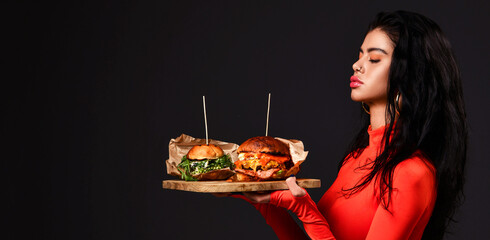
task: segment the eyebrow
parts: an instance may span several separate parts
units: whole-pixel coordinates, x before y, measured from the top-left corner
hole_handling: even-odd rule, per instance
[[[377,51],[379,51],[387,55],[389,54],[384,50],[380,48],[370,48],[366,51],[368,52]],[[360,47],[359,51],[362,53],[364,53],[362,49]]]

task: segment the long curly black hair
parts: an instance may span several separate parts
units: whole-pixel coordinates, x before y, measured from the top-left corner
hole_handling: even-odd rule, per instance
[[[452,221],[456,209],[461,205],[464,198],[463,192],[465,165],[467,154],[467,126],[460,72],[449,42],[438,25],[430,19],[420,14],[404,11],[388,12],[379,13],[369,25],[367,33],[375,29],[379,29],[385,32],[393,42],[395,46],[390,67],[386,121],[388,123],[383,137],[384,151],[376,158],[369,174],[353,188],[345,190],[353,194],[362,189],[379,176],[380,200],[385,208],[389,208],[393,187],[393,174],[396,166],[419,150],[432,162],[437,172],[437,200],[430,220],[424,232],[423,239],[442,239]],[[339,165],[339,170],[349,156],[358,157],[370,141],[367,130],[370,123],[368,115],[363,113],[361,129],[351,144]],[[401,95],[401,104],[397,104],[395,100],[397,94]]]

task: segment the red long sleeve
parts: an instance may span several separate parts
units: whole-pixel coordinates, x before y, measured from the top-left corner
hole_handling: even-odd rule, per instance
[[[302,197],[296,198],[291,195],[290,190],[272,192],[270,204],[288,209],[294,212],[303,223],[307,234],[313,239],[346,239],[350,240],[363,239],[421,239],[424,229],[430,218],[436,199],[436,189],[435,170],[431,163],[420,154],[416,154],[398,165],[395,170],[393,178],[393,192],[388,210],[385,209],[379,199],[377,182],[373,181],[360,191],[351,195],[346,195],[343,190],[355,186],[370,169],[362,166],[368,166],[380,149],[380,144],[384,128],[369,130],[370,144],[358,158],[351,158],[344,164],[339,172],[336,180],[324,195],[317,205],[313,202],[308,194]],[[291,225],[280,225],[280,215],[267,214],[268,225],[275,224],[278,232],[286,231]]]
[[[330,230],[329,226],[323,215],[319,212],[315,204],[308,193],[301,197],[294,197],[289,190],[284,191],[278,191],[271,193],[271,199],[270,204],[282,207],[290,210],[296,214],[297,216],[303,223],[305,230],[311,239],[326,239],[330,240],[335,239],[332,234]]]
[[[269,204],[265,204],[253,203],[243,195],[232,195],[232,197],[244,199],[250,203],[259,211],[266,221],[266,222],[273,230],[277,236],[281,240],[297,240],[308,239],[303,231],[289,214],[286,209]]]
[[[412,158],[401,163],[395,172],[395,177],[393,185],[394,189],[392,199],[392,203],[389,207],[390,213],[380,205],[375,214],[368,233],[366,239],[421,239],[425,227],[431,215],[436,200],[435,181],[434,172],[427,167],[424,162],[416,158]],[[389,231],[384,230],[389,228]]]

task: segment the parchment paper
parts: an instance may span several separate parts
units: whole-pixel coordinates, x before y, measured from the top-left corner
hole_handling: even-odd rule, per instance
[[[187,154],[190,149],[195,145],[207,144],[205,139],[199,139],[182,133],[179,137],[170,140],[169,145],[169,157],[166,161],[167,174],[175,176],[180,176],[180,172],[178,171],[177,166],[181,161],[182,157]],[[304,145],[302,141],[298,140],[291,139],[291,140],[275,137],[275,139],[279,140],[285,143],[289,146],[292,161],[296,164],[305,160],[308,154],[308,151],[304,151]],[[225,154],[229,154],[231,156],[232,162],[238,161],[238,157],[237,150],[239,145],[222,141],[217,140],[209,139],[209,143],[216,145],[222,148]]]

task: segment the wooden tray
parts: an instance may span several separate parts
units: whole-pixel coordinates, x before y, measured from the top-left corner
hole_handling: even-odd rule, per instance
[[[173,180],[164,180],[162,184],[164,189],[169,189],[186,191],[197,192],[209,193],[232,192],[266,191],[273,190],[281,190],[288,189],[287,185],[285,180],[274,181],[254,182],[228,182],[224,180],[220,181],[195,181]],[[321,181],[318,179],[297,179],[297,182],[300,187],[307,188],[319,188],[321,185]]]

